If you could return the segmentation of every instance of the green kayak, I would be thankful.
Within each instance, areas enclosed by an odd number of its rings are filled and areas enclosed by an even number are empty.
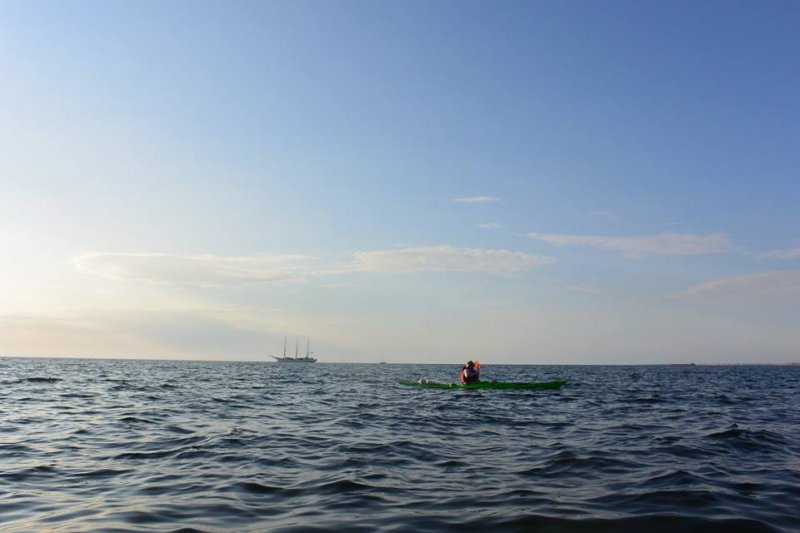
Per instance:
[[[400,381],[400,385],[427,388],[458,390],[502,389],[513,390],[542,389],[558,389],[568,382],[566,381],[561,381],[521,383],[488,381],[461,385],[461,384],[438,383],[427,381]]]

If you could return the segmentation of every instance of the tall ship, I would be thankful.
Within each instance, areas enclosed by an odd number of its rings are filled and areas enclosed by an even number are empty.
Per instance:
[[[270,356],[280,363],[314,363],[318,360],[312,356],[313,353],[310,349],[310,339],[307,339],[306,354],[303,356],[298,354],[299,342],[299,338],[296,339],[295,352],[293,357],[286,354],[287,342],[285,337],[284,342],[283,356],[282,357],[271,355]]]

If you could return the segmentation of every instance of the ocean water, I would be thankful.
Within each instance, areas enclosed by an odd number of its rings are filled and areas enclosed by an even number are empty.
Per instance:
[[[0,531],[209,531],[544,531],[549,532],[800,531],[800,367],[600,366],[482,366],[484,379],[523,381],[570,380],[561,391],[444,391],[401,387],[396,381],[424,376],[439,381],[457,381],[458,365],[382,365],[235,363],[53,359],[0,359]]]

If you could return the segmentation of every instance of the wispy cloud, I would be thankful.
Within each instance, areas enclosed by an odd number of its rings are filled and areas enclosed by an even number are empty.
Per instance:
[[[758,259],[776,259],[780,260],[796,258],[800,257],[800,248],[793,248],[795,249],[776,250],[756,255]]]
[[[591,211],[591,215],[598,217],[606,218],[608,220],[616,220],[620,218],[620,216],[610,211],[606,210],[596,210],[592,212]]]
[[[504,275],[525,271],[555,262],[555,258],[515,251],[498,249],[460,248],[444,245],[436,246],[418,247],[390,250],[356,252],[348,269],[359,272],[406,273],[428,271],[478,272],[490,274]]]
[[[459,248],[446,245],[422,247],[407,247],[398,249],[355,252],[348,263],[311,269],[308,265],[310,257],[299,255],[259,255],[239,257],[223,257],[211,255],[186,255],[151,253],[88,253],[74,258],[70,261],[81,272],[115,280],[143,282],[154,285],[186,287],[219,288],[257,283],[277,283],[295,281],[323,276],[334,276],[351,273],[405,273],[427,271],[478,272],[499,275],[517,273],[555,262],[554,258],[522,252],[499,249]]]
[[[499,202],[499,198],[494,197],[490,196],[473,196],[467,197],[456,198],[451,201],[458,203],[478,204],[483,203]]]
[[[495,222],[490,222],[492,223],[487,223],[479,224],[478,228],[487,229],[497,229],[503,227],[502,224]]]
[[[310,258],[298,255],[263,255],[239,257],[223,257],[211,255],[182,255],[151,253],[87,253],[72,259],[72,263],[79,271],[118,280],[132,280],[158,285],[206,287],[219,287],[251,283],[278,282],[300,279],[309,269],[299,264]]]
[[[800,271],[780,271],[756,273],[719,279],[697,285],[681,293],[671,296],[670,299],[712,303],[716,302],[723,303],[734,301],[752,303],[762,303],[772,301],[783,301],[790,300],[800,303]]]
[[[619,251],[628,257],[637,257],[648,254],[665,256],[688,255],[696,255],[729,252],[736,248],[726,234],[710,234],[705,236],[688,234],[666,233],[651,236],[623,237],[583,235],[547,234],[533,232],[528,234],[530,238],[550,243],[557,246],[574,245],[582,245],[602,249]]]
[[[599,289],[595,286],[589,283],[577,283],[579,284],[568,285],[564,288],[571,291],[589,294],[599,293]]]

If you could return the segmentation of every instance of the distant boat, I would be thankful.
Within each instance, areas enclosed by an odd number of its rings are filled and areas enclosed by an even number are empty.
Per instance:
[[[312,356],[312,352],[310,350],[310,339],[307,339],[307,348],[305,357],[298,355],[299,338],[296,338],[295,352],[294,357],[286,356],[286,338],[285,336],[284,343],[283,356],[281,357],[270,355],[273,358],[280,363],[314,363],[318,360]]]

